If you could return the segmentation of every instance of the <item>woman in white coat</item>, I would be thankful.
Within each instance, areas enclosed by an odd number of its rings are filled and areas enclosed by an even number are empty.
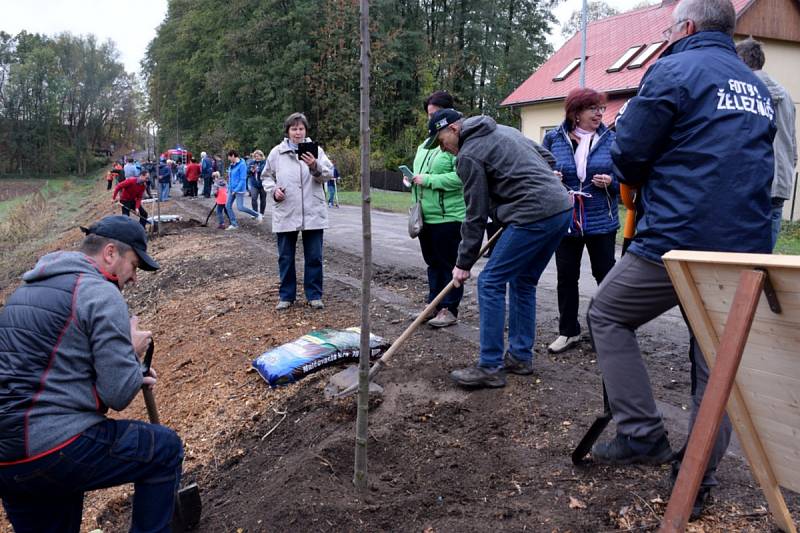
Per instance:
[[[323,279],[322,251],[323,247],[323,230],[328,227],[328,217],[323,184],[333,176],[333,166],[320,146],[316,157],[307,152],[298,158],[297,152],[299,143],[312,141],[307,137],[308,121],[303,113],[293,113],[284,122],[285,139],[270,151],[261,175],[262,182],[268,197],[272,199],[272,231],[276,234],[279,257],[280,284],[278,310],[288,309],[296,299],[295,253],[298,235],[301,231],[304,254],[304,288],[306,299],[313,309],[322,309]]]

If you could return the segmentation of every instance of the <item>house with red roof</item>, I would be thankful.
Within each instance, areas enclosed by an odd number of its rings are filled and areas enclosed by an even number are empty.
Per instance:
[[[636,93],[640,81],[649,66],[653,64],[666,47],[667,41],[662,32],[672,25],[672,13],[677,5],[677,0],[665,0],[658,4],[592,22],[588,25],[585,73],[586,86],[605,93],[609,99],[603,121],[610,125],[622,105]],[[800,106],[800,0],[732,0],[737,16],[736,41],[752,36],[762,42],[766,60],[764,70],[785,87],[793,97],[796,107]],[[569,91],[580,85],[581,34],[577,33],[502,102],[501,106],[518,110],[521,118],[521,131],[528,137],[540,142],[548,130],[558,126],[564,119],[564,100]],[[785,203],[784,218],[800,219],[800,197],[795,176],[795,199]],[[800,133],[800,108],[797,129]]]

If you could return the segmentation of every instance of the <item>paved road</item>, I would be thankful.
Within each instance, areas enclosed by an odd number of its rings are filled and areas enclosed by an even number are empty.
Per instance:
[[[376,264],[386,266],[403,266],[425,268],[418,241],[408,237],[406,232],[407,220],[404,214],[372,211],[373,259]],[[353,206],[342,206],[329,210],[330,229],[326,231],[326,243],[331,246],[357,255],[361,255],[361,208]],[[554,257],[549,263],[540,280],[537,292],[537,312],[543,320],[557,316],[556,285],[557,281],[555,261]],[[686,343],[687,336],[681,315],[676,308],[647,326],[643,331],[667,336],[677,344]],[[581,276],[579,284],[581,297],[581,316],[585,315],[587,304],[598,288],[592,275],[588,254],[584,254],[581,269]],[[476,276],[482,269],[487,259],[481,259],[473,269],[472,275]],[[682,327],[676,329],[676,324]]]

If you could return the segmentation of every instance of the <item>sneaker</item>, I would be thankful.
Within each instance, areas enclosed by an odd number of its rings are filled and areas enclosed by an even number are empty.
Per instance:
[[[237,230],[238,228],[239,227],[234,225],[230,225],[225,229],[228,230]]]
[[[259,225],[263,220],[263,214],[259,214],[257,218],[256,217],[256,221]]]
[[[218,227],[218,229],[225,229],[225,225],[223,224],[219,224]]]
[[[468,388],[499,388],[506,386],[506,377],[505,372],[502,368],[493,370],[478,366],[472,366],[462,369],[456,370],[451,372],[450,377],[457,385]]]
[[[665,432],[656,441],[649,441],[619,434],[611,441],[595,444],[591,451],[594,461],[600,464],[617,465],[639,464],[660,465],[672,460],[674,454]]]
[[[509,353],[506,353],[504,359],[504,372],[511,373],[518,375],[529,375],[533,374],[533,360],[526,361],[518,360]]]
[[[315,299],[309,301],[309,304],[313,310],[314,309],[320,310],[324,308],[324,305],[321,299]]]
[[[427,322],[428,325],[437,328],[441,328],[453,325],[457,323],[458,321],[457,317],[449,310],[443,307],[436,316]]]
[[[567,336],[560,335],[555,341],[548,346],[548,351],[551,353],[560,353],[576,345],[580,342],[580,336],[567,337]]]
[[[275,307],[275,310],[282,311],[280,310],[285,310],[292,306],[293,302],[281,300],[278,303]]]

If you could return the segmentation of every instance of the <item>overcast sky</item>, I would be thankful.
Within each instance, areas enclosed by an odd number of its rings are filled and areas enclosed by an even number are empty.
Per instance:
[[[147,44],[155,37],[156,27],[164,20],[168,0],[0,0],[0,30],[15,35],[24,29],[29,32],[52,35],[66,31],[76,34],[95,34],[101,42],[109,38],[115,41],[122,61],[129,72],[138,72]],[[554,29],[550,41],[557,49],[565,42],[560,33],[561,23],[569,18],[573,11],[581,8],[582,0],[564,0],[554,11],[560,22]],[[624,12],[642,0],[606,0],[608,4]]]
[[[163,20],[166,14],[168,0],[0,0],[0,29],[15,36],[23,29],[31,33],[41,33],[52,35],[66,31],[82,35],[93,34],[102,42],[108,39],[115,41],[122,62],[128,72],[138,72],[148,43],[156,36],[156,28]]]

